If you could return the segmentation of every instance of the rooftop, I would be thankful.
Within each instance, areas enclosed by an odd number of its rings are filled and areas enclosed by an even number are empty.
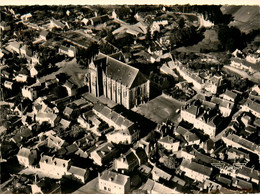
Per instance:
[[[181,164],[181,166],[182,166],[189,169],[193,171],[195,171],[204,175],[209,176],[210,176],[212,172],[212,168],[206,166],[192,161],[192,162],[189,161],[184,159]]]
[[[128,176],[113,172],[109,170],[107,170],[103,171],[100,175],[100,179],[103,180],[107,181],[112,182],[115,184],[121,185],[125,185],[129,179],[129,177]]]
[[[137,86],[141,84],[146,82],[147,80],[144,76],[138,69],[131,66],[107,55],[100,53],[95,57],[99,60],[94,61],[96,62],[99,63],[97,62],[105,63],[105,65],[107,66],[103,67],[107,77],[111,78],[111,79],[116,81],[120,83],[128,88],[132,88]]]

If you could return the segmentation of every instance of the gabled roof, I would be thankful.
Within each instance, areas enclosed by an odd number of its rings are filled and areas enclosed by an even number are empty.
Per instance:
[[[83,169],[75,166],[71,166],[69,170],[67,171],[70,173],[75,174],[73,175],[83,176],[84,177],[87,171],[85,170],[87,169]]]
[[[30,149],[24,147],[20,149],[17,155],[18,156],[28,158],[31,152]]]
[[[66,155],[67,154],[70,154],[75,152],[79,149],[78,148],[75,144],[72,144],[70,145],[65,148],[67,151]]]
[[[170,144],[175,142],[173,137],[172,137],[168,135],[164,137],[163,138],[158,140],[159,143],[169,143]]]
[[[12,41],[14,42],[10,42],[9,45],[17,49],[21,48],[20,47],[20,43],[16,41]]]
[[[185,111],[190,113],[191,114],[196,115],[198,107],[193,105],[192,105],[187,109]]]
[[[63,112],[65,114],[71,115],[73,111],[73,109],[69,107],[66,107]]]
[[[166,193],[164,194],[168,193],[166,194],[171,193],[176,193],[176,191],[165,186],[164,185],[150,179],[148,179],[144,186],[143,185],[142,190],[147,192],[150,193]]]
[[[51,21],[58,27],[62,28],[62,30],[65,26],[66,25],[57,20],[53,18]]]
[[[237,96],[237,94],[229,90],[226,90],[224,94],[225,95],[233,99],[235,99]]]
[[[43,29],[40,33],[40,36],[48,37],[46,36],[50,33],[48,31],[44,30]]]
[[[129,176],[124,175],[110,171],[111,170],[106,170],[102,172],[99,178],[100,179],[111,182],[115,184],[121,185],[125,185],[129,179]]]
[[[136,156],[131,149],[129,150],[124,154],[122,154],[122,156],[118,159],[120,160],[124,158],[126,163],[130,165],[136,161],[138,160]]]
[[[71,122],[67,120],[63,119],[62,120],[61,118],[60,123],[63,127],[64,129],[68,128]]]
[[[226,138],[236,143],[241,145],[242,146],[243,146],[248,149],[252,151],[255,151],[258,147],[257,145],[241,137],[234,134],[229,134]]]
[[[131,66],[107,55],[101,53],[95,58],[97,58],[96,62],[98,62],[98,61],[104,64],[105,64],[104,71],[107,77],[120,83],[128,88],[132,88],[136,86],[146,82],[147,81],[145,77],[140,73],[138,69]]]
[[[143,164],[147,161],[148,157],[144,149],[141,148],[137,148],[136,150],[136,154],[137,156],[140,160],[141,164]]]
[[[63,51],[68,52],[69,48],[65,47],[66,46],[61,45],[59,49]]]
[[[155,166],[154,166],[152,170],[152,174],[155,174],[161,178],[169,181],[171,179],[171,175],[162,170]]]
[[[192,161],[191,163],[189,160],[186,160],[184,159],[181,164],[181,166],[182,166],[198,173],[200,173],[207,176],[210,176],[212,172],[212,168],[208,167],[198,163]]]
[[[114,122],[116,125],[121,126],[127,128],[131,127],[134,123],[121,115],[118,113],[109,108],[108,107],[101,104],[95,104],[93,108],[93,110],[94,110],[98,112],[108,119]]]
[[[244,166],[241,167],[243,168],[239,168],[236,172],[238,176],[240,174],[244,176],[245,176],[258,180],[260,180],[260,173],[256,170],[255,169]]]
[[[104,157],[109,153],[114,151],[115,149],[113,144],[109,142],[105,142],[107,143],[104,143],[100,145],[99,146],[99,147],[92,151],[96,151],[98,155],[102,158]]]

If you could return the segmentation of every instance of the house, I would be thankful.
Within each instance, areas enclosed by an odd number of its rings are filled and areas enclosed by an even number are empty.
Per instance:
[[[176,65],[176,69],[181,76],[188,82],[193,84],[194,87],[200,90],[204,87],[204,80],[197,75],[193,73],[188,69],[182,65],[180,64],[181,65]]]
[[[68,56],[68,57],[72,57],[72,58],[76,56],[76,54],[77,50],[75,46],[66,47],[62,45],[61,45],[58,52],[61,54],[64,54]]]
[[[108,141],[108,142],[112,142],[116,144],[131,144],[135,142],[138,139],[139,135],[139,131],[136,130],[132,128],[133,129],[128,128],[130,129],[118,130],[116,130],[108,133],[107,132],[106,137]]]
[[[87,77],[88,85],[90,93],[97,97],[103,95],[107,98],[118,104],[122,104],[124,106],[128,109],[138,105],[145,102],[149,99],[150,93],[150,83],[139,70],[116,59],[104,54],[100,53],[96,57],[96,61],[89,63],[89,72],[87,73]]]
[[[212,173],[213,169],[211,168],[198,163],[184,159],[181,164],[180,166],[180,170],[184,172],[186,176],[196,181],[203,182],[208,179],[209,179]]]
[[[0,27],[1,31],[9,31],[11,28],[12,27],[5,22],[6,21],[1,21],[0,23]]]
[[[138,169],[139,172],[143,175],[147,177],[149,177],[151,173],[152,169],[146,165],[141,165]]]
[[[26,127],[27,128],[20,128],[20,131],[17,132],[16,135],[11,138],[10,141],[12,141],[19,146],[23,144],[22,143],[27,141],[34,136],[33,135],[33,134],[30,129]]]
[[[120,114],[114,111],[106,106],[105,106],[101,104],[97,103],[98,104],[95,104],[93,108],[93,112],[101,119],[107,123],[108,123],[109,126],[112,126],[117,130],[127,129],[133,126],[134,124],[134,123],[126,118]]]
[[[204,87],[206,91],[213,93],[211,94],[216,94],[219,90],[219,89],[222,85],[222,76],[218,76],[214,75],[214,76],[209,78],[205,83]]]
[[[173,152],[178,151],[180,143],[181,142],[177,141],[172,137],[168,135],[164,137],[161,137],[158,141],[158,143],[168,151],[169,151]]]
[[[232,181],[231,177],[227,177],[220,174],[217,176],[216,175],[216,180],[224,186],[229,187],[231,186],[232,182]]]
[[[58,118],[56,114],[50,113],[46,113],[40,112],[36,114],[35,120],[41,124],[44,122],[46,122],[50,123],[51,127],[54,127],[57,123],[58,119],[57,121]]]
[[[245,103],[243,104],[245,105],[241,105],[241,110],[246,112],[250,112],[257,117],[260,118],[260,104],[256,102],[249,99],[247,99]]]
[[[220,97],[226,100],[233,102],[235,102],[237,98],[237,94],[229,90],[226,90],[225,93],[221,94]]]
[[[230,116],[231,113],[233,109],[234,105],[235,104],[231,101],[230,101],[223,99],[215,97],[212,97],[211,102],[212,102],[218,105],[218,107],[223,117],[227,117]]]
[[[5,81],[4,83],[4,87],[9,89],[12,90],[13,88],[13,82],[9,81]]]
[[[39,35],[40,39],[41,39],[45,41],[47,41],[47,40],[49,36],[49,32],[45,30],[42,30],[40,33],[40,37]]]
[[[247,61],[248,60],[237,58],[231,58],[231,62],[230,66],[233,67],[234,67],[241,70],[250,73],[248,74],[252,74],[258,71],[259,71],[259,67],[257,65]]]
[[[11,42],[9,43],[9,47],[11,52],[17,52],[15,53],[20,54],[20,43],[16,41]]]
[[[193,133],[181,126],[179,126],[174,130],[174,134],[177,135],[181,135],[186,141],[188,145],[192,145],[194,144],[199,145],[200,143],[200,139],[197,135]]]
[[[22,21],[26,21],[33,16],[32,15],[31,13],[28,13],[23,15],[22,14],[21,19]]]
[[[90,120],[88,120],[82,115],[83,116],[79,116],[77,119],[78,124],[79,123],[81,127],[91,130],[92,125],[93,124],[88,121]],[[99,125],[94,128],[97,129],[97,128]]]
[[[51,181],[53,180],[45,177],[43,178],[42,178],[38,181],[37,182],[35,177],[35,181],[32,185],[31,183],[31,192],[32,194],[36,194],[53,193],[61,193],[61,186],[58,182],[54,181]]]
[[[37,97],[37,91],[32,88],[27,86],[23,86],[22,90],[22,94],[24,98],[27,98],[31,100],[32,101],[36,99]]]
[[[203,187],[202,188],[207,190],[209,192],[219,191],[222,187],[221,184],[219,184],[213,181],[209,180],[205,180],[203,184]]]
[[[17,74],[19,75],[15,76],[15,80],[18,82],[26,82],[28,77],[28,76],[24,74]]]
[[[200,106],[199,107],[194,105],[188,105],[187,109],[185,109],[181,110],[181,118],[185,121],[192,123],[195,128],[203,130],[206,135],[207,133],[210,137],[214,137],[216,133],[217,125],[221,124],[221,121],[218,116],[214,109],[205,109],[204,107]]]
[[[243,160],[247,161],[248,163],[250,160],[249,153],[244,152],[240,150],[233,148],[228,148],[230,149],[226,150],[227,159],[232,161]]]
[[[118,151],[114,146],[113,144],[109,142],[105,142],[94,149],[90,154],[90,160],[91,158],[94,162],[96,164],[100,166],[101,166],[108,163],[109,162],[116,156]]]
[[[33,164],[37,158],[37,151],[35,150],[31,150],[27,148],[23,147],[21,147],[17,155],[17,158],[20,165],[27,167],[31,166]]]
[[[138,139],[139,135],[139,131],[135,129],[135,127],[134,123],[126,118],[120,114],[105,106],[101,104],[96,104],[93,108],[93,112],[100,118],[111,126],[115,128],[115,129],[116,130],[111,132],[106,135],[107,139],[111,142],[117,143],[131,144]]]
[[[70,127],[71,121],[67,120],[62,118],[59,123],[60,123],[62,128],[65,129],[66,129]]]
[[[107,15],[101,15],[103,16],[98,16],[90,18],[88,20],[89,25],[95,26],[99,24],[103,24],[109,20],[109,16]]]
[[[73,81],[69,79],[69,80],[66,81],[64,85],[63,83],[63,85],[66,89],[69,96],[73,96],[76,95],[77,91],[77,85],[73,83]]]
[[[98,175],[98,186],[99,190],[104,191],[111,193],[126,193],[130,192],[130,177],[128,176],[113,172],[109,170],[105,170],[105,171]]]
[[[123,173],[125,172],[123,171],[132,172],[138,165],[138,159],[136,155],[133,151],[134,150],[130,149],[124,154],[120,154],[122,155],[118,158],[114,160],[114,167],[116,171],[120,171],[119,170]]]
[[[252,153],[254,153],[260,156],[260,147],[256,144],[248,140],[234,134],[230,134],[222,136],[222,139],[227,146],[230,146],[234,148],[242,148]]]
[[[53,149],[57,150],[61,149],[65,142],[64,140],[59,137],[55,135],[49,134],[47,137],[47,146],[50,148],[55,148]]]
[[[168,181],[170,180],[172,176],[166,172],[155,166],[154,166],[151,173],[152,175],[152,179],[155,181],[160,182],[160,179],[163,179]]]
[[[65,28],[65,24],[64,24],[61,22],[53,18],[50,20],[50,28],[52,29],[53,28],[64,29]]]
[[[191,160],[190,161],[195,158],[194,150],[192,146],[187,146],[183,148],[178,151],[176,155],[178,159],[179,158],[183,158],[187,160]]]
[[[245,60],[251,63],[255,64],[259,62],[260,62],[260,57],[259,53],[256,53],[252,54],[248,54],[245,59],[247,59]]]
[[[245,115],[241,117],[241,121],[245,126],[246,127],[250,126],[250,125],[252,122],[252,117],[248,115]]]
[[[232,186],[238,188],[242,190],[245,190],[252,191],[253,187],[252,183],[249,182],[242,179],[236,178],[232,178]]]
[[[39,164],[41,172],[42,171],[47,174],[48,174],[57,178],[61,178],[64,175],[68,174],[68,169],[70,165],[70,160],[66,160],[58,158],[51,157],[46,155],[42,155]]]
[[[83,18],[81,21],[81,23],[84,23],[84,25],[87,25],[89,21],[87,18]]]
[[[28,57],[26,56],[31,57],[32,57],[32,51],[27,45],[23,45],[20,49],[20,54],[25,57],[25,56]]]
[[[123,155],[122,153],[120,157],[114,160],[114,167],[116,171],[120,171],[119,170],[123,173],[125,172],[123,171],[131,172],[137,167],[141,165],[147,161],[147,156],[144,150],[140,148],[139,148],[136,150],[135,150],[131,148],[125,153]]]
[[[74,110],[71,108],[67,106],[64,110],[63,113],[67,118],[71,118],[71,116]]]
[[[178,193],[177,191],[166,186],[162,184],[157,182],[150,179],[148,179],[146,183],[140,188],[142,191],[147,192],[152,194],[161,193],[169,194],[172,193]]]
[[[255,168],[251,168],[244,166],[242,166],[242,167],[236,170],[236,176],[250,182],[256,183],[254,184],[259,185],[260,173],[259,171],[254,169]]]
[[[89,171],[85,169],[80,168],[75,166],[71,166],[68,171],[69,176],[70,175],[77,180],[78,180],[82,183],[85,184],[86,179],[87,180],[89,173]]]

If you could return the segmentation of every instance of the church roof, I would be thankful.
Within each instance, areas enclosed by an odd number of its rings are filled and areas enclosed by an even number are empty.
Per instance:
[[[137,86],[147,81],[145,77],[141,73],[138,69],[120,61],[109,56],[103,54],[99,54],[97,57],[98,60],[102,60],[106,63],[105,72],[106,76],[120,83],[128,88],[132,88]]]

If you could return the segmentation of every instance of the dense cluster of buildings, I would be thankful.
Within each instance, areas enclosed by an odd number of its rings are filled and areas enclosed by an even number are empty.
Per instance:
[[[11,31],[18,22],[25,27],[21,31],[32,30],[37,34],[34,38],[33,46],[18,40],[18,35],[12,37],[0,49],[1,71],[1,97],[0,106],[9,111],[3,111],[0,134],[3,143],[1,151],[1,162],[18,168],[16,178],[5,174],[3,178],[6,184],[1,186],[2,192],[13,191],[35,193],[44,193],[48,179],[55,180],[49,187],[48,193],[59,191],[68,192],[67,187],[73,187],[75,192],[92,192],[127,193],[137,191],[151,193],[177,193],[201,191],[206,192],[237,190],[255,192],[259,191],[260,173],[259,169],[260,153],[259,140],[260,118],[260,90],[257,84],[245,91],[238,91],[225,85],[223,75],[213,75],[203,76],[191,70],[188,66],[173,58],[165,43],[159,40],[152,40],[146,49],[143,45],[150,25],[151,36],[161,31],[166,36],[168,31],[176,27],[176,15],[164,7],[151,17],[155,21],[150,22],[143,13],[138,13],[134,16],[136,23],[130,24],[118,18],[115,10],[111,11],[111,16],[107,14],[99,16],[96,11],[93,16],[84,16],[84,12],[74,9],[78,23],[86,32],[74,30],[70,22],[59,20],[52,17],[45,23],[34,24],[31,20],[36,13],[28,13],[18,16],[12,8],[4,8],[1,13],[12,16],[14,23],[0,22],[1,33]],[[145,118],[135,112],[136,108],[150,102],[153,90],[152,84],[147,75],[133,65],[137,60],[132,53],[140,53],[139,63],[145,57],[155,59],[149,63],[161,62],[161,71],[173,77],[184,79],[179,85],[196,92],[174,113],[174,118],[166,118],[164,122],[155,124],[155,128],[145,124]],[[117,28],[111,27],[111,32],[116,38],[130,34],[135,37],[135,42],[127,52],[106,53],[99,51],[88,58],[84,58],[84,66],[79,62],[83,58],[77,58],[82,48],[86,49],[86,44],[77,41],[88,37],[92,41],[97,41],[97,30],[109,28],[110,23],[116,23]],[[230,67],[245,69],[236,59],[232,60]],[[245,60],[255,63],[259,62],[255,55],[249,55]],[[17,180],[22,185],[19,189],[15,187]],[[66,10],[68,17],[73,11]],[[74,33],[71,37],[64,37],[65,31],[69,36]],[[47,60],[54,56],[55,62]],[[21,180],[25,177],[29,178],[27,182]],[[136,117],[142,118],[140,122]],[[179,103],[178,99],[172,99]],[[187,27],[191,24],[186,22]],[[77,36],[77,40],[72,38]],[[74,184],[79,186],[74,188]]]

